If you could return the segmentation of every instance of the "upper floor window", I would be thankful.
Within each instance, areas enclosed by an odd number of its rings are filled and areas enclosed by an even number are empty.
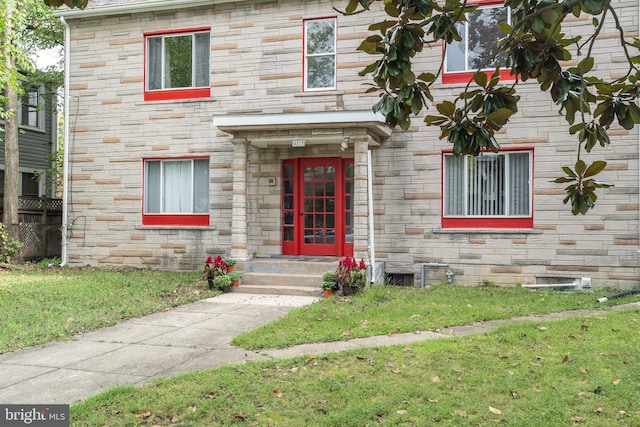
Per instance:
[[[304,91],[325,90],[332,90],[336,88],[336,32],[337,22],[336,18],[330,18],[326,19],[310,19],[304,21]]]
[[[511,15],[508,8],[504,7],[503,2],[498,3],[494,0],[480,0],[474,3],[480,5],[475,11],[466,14],[466,22],[457,22],[456,27],[462,39],[461,41],[455,41],[447,45],[443,76],[443,83],[466,83],[477,69],[492,70],[497,66],[506,64],[506,54],[499,49],[498,41],[506,35],[497,28],[500,22],[511,23]],[[509,70],[501,70],[501,77],[505,78],[509,77]],[[471,6],[474,2],[469,2]]]
[[[209,158],[195,158],[193,159],[179,159],[145,160],[144,165],[144,202],[143,225],[194,225],[198,226],[209,225]]]
[[[25,92],[21,100],[21,106],[18,119],[20,125],[44,130],[45,126],[45,112],[44,105],[41,105],[41,97],[44,93],[44,86],[34,86],[25,88]]]
[[[144,99],[148,101],[179,99],[210,97],[210,35],[209,28],[192,30],[183,30],[160,34],[154,33],[145,33],[146,45],[145,94]]]
[[[18,195],[22,197],[40,197],[43,193],[43,187],[38,179],[37,174],[28,172],[19,172],[18,191]],[[0,194],[4,194],[4,170],[0,168]]]
[[[533,228],[532,207],[532,150],[496,153],[484,153],[476,157],[470,156],[462,156],[456,157],[452,154],[444,154],[443,165],[444,169],[443,182],[443,228]]]

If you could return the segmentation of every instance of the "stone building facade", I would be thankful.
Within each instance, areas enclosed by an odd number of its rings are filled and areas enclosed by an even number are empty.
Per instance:
[[[246,260],[253,257],[354,256],[368,259],[371,240],[369,221],[373,218],[376,260],[383,262],[387,273],[405,275],[417,285],[425,265],[448,264],[456,283],[473,284],[487,280],[506,285],[591,278],[593,286],[632,286],[639,277],[639,130],[611,129],[611,146],[595,149],[586,162],[603,157],[609,163],[601,178],[616,185],[600,193],[596,208],[585,216],[573,216],[563,203],[563,187],[550,181],[561,174],[561,166],[574,164],[576,141],[547,93],[541,93],[535,81],[519,85],[520,109],[496,138],[507,155],[462,167],[449,157],[450,148],[436,127],[427,127],[418,116],[408,131],[389,129],[371,109],[378,95],[365,92],[367,80],[357,74],[373,59],[357,50],[377,12],[349,17],[337,13],[347,2],[317,1],[284,2],[270,1],[93,1],[88,9],[61,11],[69,28],[69,130],[67,262],[71,265],[123,265],[169,269],[198,269],[207,255],[220,254]],[[177,53],[168,47],[173,43],[191,43],[195,71],[196,89],[171,91],[156,85],[154,55],[162,55],[164,79]],[[610,78],[626,73],[616,29],[608,25],[599,35],[595,50],[598,72]],[[167,189],[180,168],[190,168],[196,188],[199,160],[207,161],[206,190],[194,196],[192,205],[176,214],[169,205],[184,191]],[[469,192],[452,198],[455,177],[466,169],[479,182],[492,173],[505,174],[507,161],[512,175],[520,174],[519,184],[490,187],[502,202],[479,195],[470,183],[456,189]],[[616,2],[627,36],[638,36],[638,2]],[[435,71],[443,56],[440,45],[425,49],[415,68]],[[454,98],[465,84],[437,81],[435,101]],[[591,19],[576,19],[566,28],[575,35],[592,30]],[[315,74],[332,73],[321,65],[330,62],[333,47],[335,79],[326,83]],[[331,42],[324,29],[334,33],[333,45],[314,44],[316,38]],[[204,200],[207,209],[196,208],[198,198]],[[490,211],[499,205],[513,213]],[[469,204],[481,210],[470,214]],[[521,208],[508,200],[522,200]],[[370,174],[372,198],[368,196]]]

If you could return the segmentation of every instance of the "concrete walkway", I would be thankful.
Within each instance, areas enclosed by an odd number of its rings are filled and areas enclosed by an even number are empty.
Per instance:
[[[223,365],[268,358],[229,344],[233,337],[284,315],[293,308],[312,303],[320,298],[309,297],[258,295],[229,293],[140,318],[129,320],[116,325],[73,337],[70,341],[55,342],[0,355],[0,404],[66,404],[85,399],[117,385],[142,384],[156,378],[213,368]]]
[[[319,298],[309,297],[261,295],[230,293],[183,306],[175,309],[124,322],[114,326],[75,336],[72,340],[47,344],[0,355],[0,404],[68,404],[85,399],[117,385],[144,384],[155,378],[208,369],[224,365],[249,361],[322,354],[365,347],[406,344],[461,335],[486,333],[502,325],[528,321],[542,322],[556,320],[570,316],[596,314],[600,312],[586,310],[530,316],[443,329],[437,333],[431,332],[408,333],[355,339],[341,342],[306,344],[284,349],[249,351],[230,345],[231,339],[239,333],[250,330],[284,315],[291,309],[315,302]],[[612,308],[617,310],[640,309],[640,302]]]

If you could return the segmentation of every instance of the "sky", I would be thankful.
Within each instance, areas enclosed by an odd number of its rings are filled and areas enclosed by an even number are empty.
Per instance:
[[[43,50],[38,53],[36,60],[36,65],[38,69],[43,69],[49,66],[57,64],[60,60],[62,56],[61,48],[54,48],[56,49]]]

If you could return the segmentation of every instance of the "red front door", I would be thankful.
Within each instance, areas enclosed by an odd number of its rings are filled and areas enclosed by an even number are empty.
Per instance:
[[[333,158],[303,158],[283,161],[283,221],[283,255],[307,255],[338,256],[351,255],[353,251],[353,163],[351,159]]]

